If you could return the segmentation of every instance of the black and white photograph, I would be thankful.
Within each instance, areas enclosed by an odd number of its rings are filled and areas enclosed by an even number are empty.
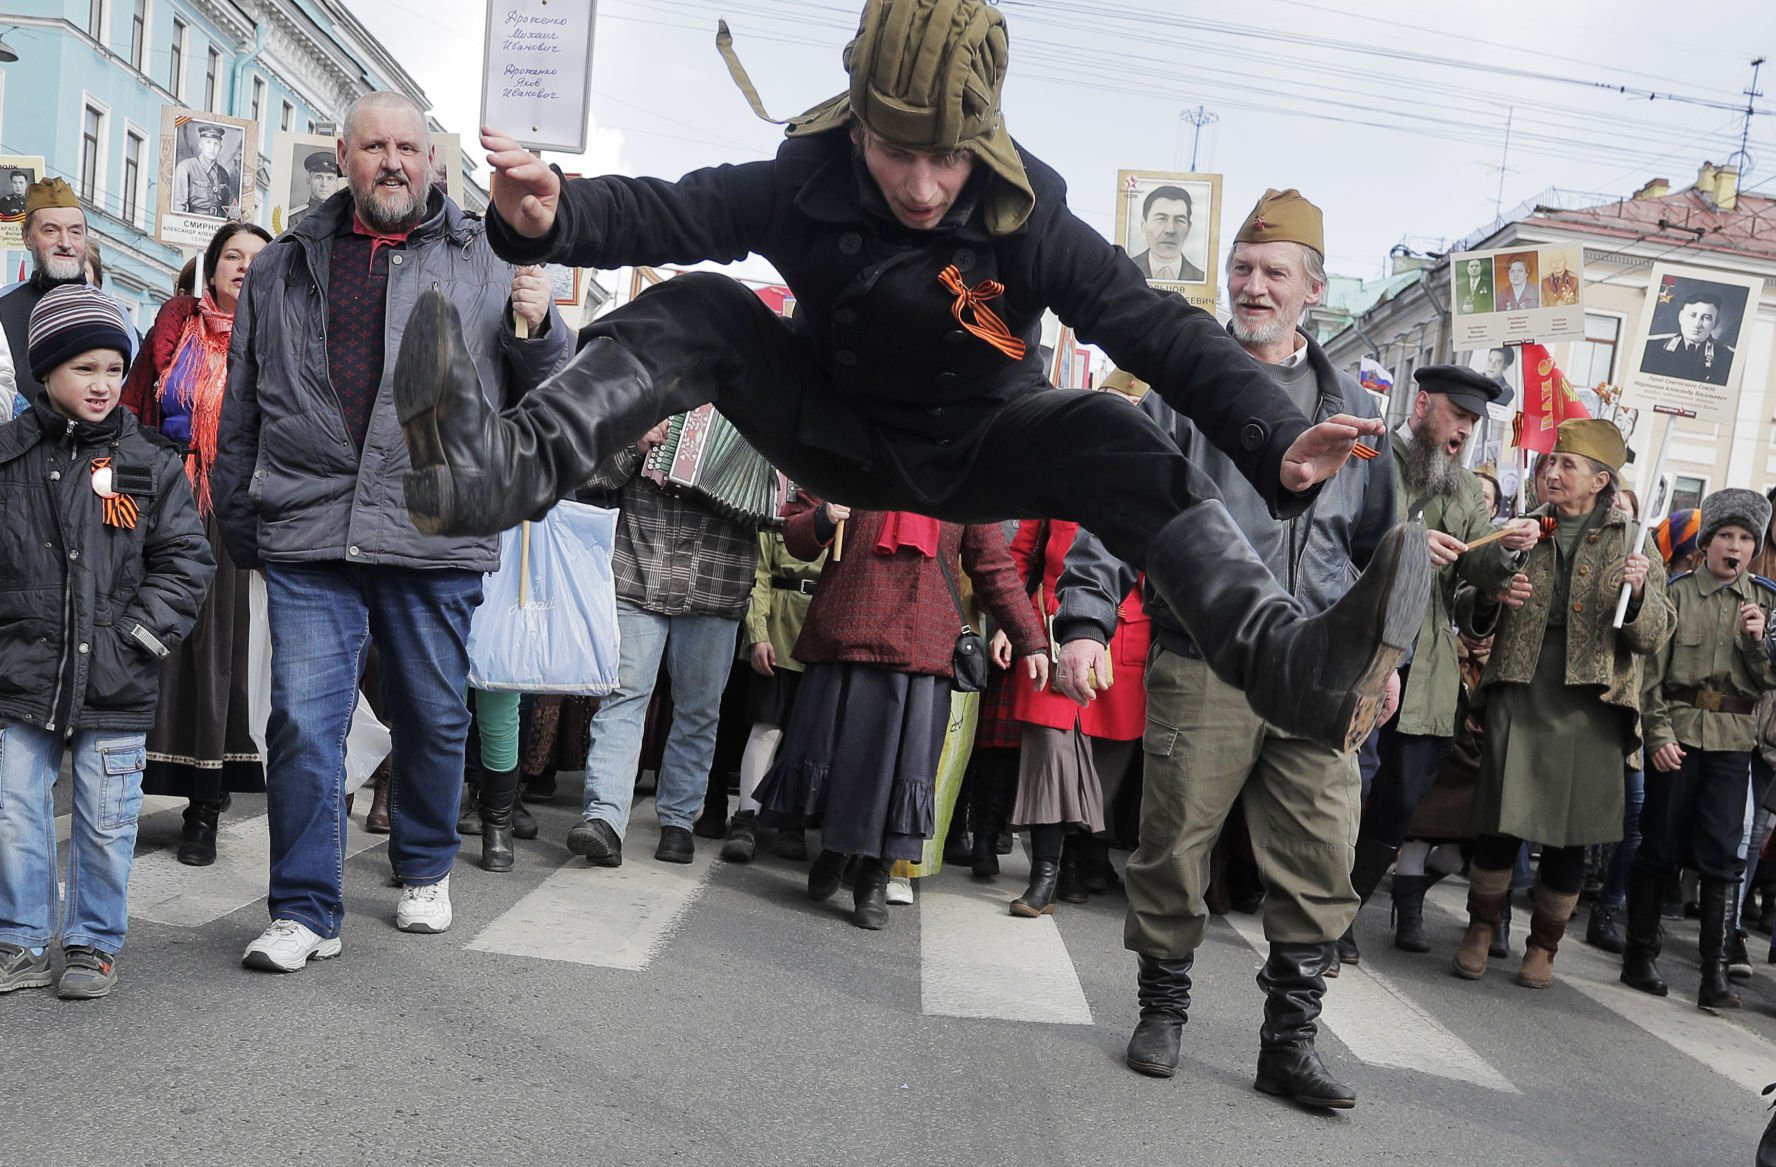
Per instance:
[[[256,209],[256,178],[253,165],[242,162],[257,159],[257,125],[248,121],[169,106],[162,106],[158,239],[174,245],[203,246],[223,222],[251,219]]]
[[[1213,306],[1219,223],[1220,176],[1194,173],[1169,173],[1122,170],[1118,177],[1119,191],[1115,237],[1151,284],[1177,290],[1191,289],[1186,298]]]
[[[28,187],[44,172],[43,156],[0,155],[0,249],[21,249],[23,245],[22,233]]]
[[[296,226],[344,185],[338,158],[337,138],[329,135],[279,133],[273,142],[270,187],[272,201],[270,226],[274,235],[281,235]]]
[[[1645,374],[1722,386],[1728,383],[1747,297],[1745,287],[1667,274],[1663,276],[1650,305],[1652,312],[1651,331],[1641,352],[1640,371]]]

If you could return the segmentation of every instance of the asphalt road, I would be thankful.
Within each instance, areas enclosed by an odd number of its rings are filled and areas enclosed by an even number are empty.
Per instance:
[[[638,805],[623,869],[593,869],[566,854],[567,806],[538,807],[544,837],[521,845],[516,873],[481,873],[471,838],[452,882],[456,925],[439,937],[396,933],[384,840],[359,833],[346,870],[348,910],[342,957],[285,977],[240,969],[239,951],[264,925],[263,798],[236,798],[216,868],[186,869],[172,862],[179,812],[163,800],[143,824],[120,988],[103,1002],[61,1002],[42,990],[0,997],[0,1157],[6,1162],[150,1164],[1029,1164],[1571,1164],[1750,1165],[1766,1116],[1756,1088],[1776,1078],[1776,969],[1761,963],[1740,1016],[1713,1016],[1695,1008],[1694,924],[1678,924],[1665,967],[1676,992],[1662,1002],[1615,986],[1613,962],[1573,939],[1561,951],[1554,988],[1538,993],[1514,985],[1515,957],[1476,984],[1453,979],[1446,963],[1461,932],[1459,881],[1434,889],[1427,924],[1436,952],[1412,957],[1387,944],[1385,893],[1358,924],[1366,959],[1332,986],[1320,1049],[1361,1098],[1350,1113],[1309,1113],[1251,1089],[1261,997],[1253,981],[1263,938],[1256,917],[1217,919],[1197,960],[1195,1001],[1178,1078],[1154,1081],[1126,1070],[1120,1055],[1136,1016],[1132,958],[1120,946],[1123,900],[1113,895],[1032,923],[1005,915],[1022,879],[981,884],[956,871],[919,881],[919,904],[895,909],[887,932],[865,933],[846,922],[847,893],[824,905],[805,899],[803,867],[767,857],[746,868],[720,863],[706,840],[691,868],[654,863],[652,803]]]

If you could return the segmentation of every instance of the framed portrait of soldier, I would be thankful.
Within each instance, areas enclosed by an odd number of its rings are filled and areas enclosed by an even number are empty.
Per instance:
[[[1222,175],[1119,170],[1115,242],[1125,250],[1151,286],[1178,292],[1195,305],[1213,312],[1218,286],[1217,264]]]
[[[205,247],[218,227],[230,221],[253,221],[257,207],[258,125],[247,120],[163,105],[157,189],[157,240],[174,246]]]
[[[1655,262],[1636,337],[1627,350],[1629,369],[1622,400],[1627,406],[1724,425],[1735,422],[1739,387],[1745,364],[1744,337],[1762,294],[1763,277]]]
[[[44,156],[0,155],[0,249],[23,249],[23,226],[28,188],[45,173]]]
[[[328,135],[280,133],[273,148],[269,198],[271,203],[270,227],[273,235],[281,235],[299,224],[345,185],[338,159],[337,138]]]
[[[1454,253],[1450,256],[1449,287],[1454,348],[1461,350],[1486,350],[1497,346],[1536,342],[1544,344],[1585,340],[1583,300],[1582,247],[1562,244],[1529,244],[1508,248]]]

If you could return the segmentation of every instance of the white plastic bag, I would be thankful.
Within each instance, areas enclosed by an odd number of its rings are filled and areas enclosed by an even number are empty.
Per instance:
[[[482,604],[473,615],[469,634],[470,684],[478,689],[547,694],[606,695],[617,686],[619,645],[611,558],[617,512],[574,502],[560,502],[540,521],[503,533],[501,569],[487,577]]]

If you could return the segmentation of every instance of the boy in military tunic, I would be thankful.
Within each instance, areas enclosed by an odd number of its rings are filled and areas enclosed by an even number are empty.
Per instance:
[[[1642,841],[1632,874],[1628,898],[1629,929],[1621,979],[1633,987],[1662,996],[1669,990],[1655,963],[1660,950],[1659,913],[1664,887],[1684,865],[1700,875],[1702,977],[1697,1002],[1705,1007],[1736,1008],[1742,1004],[1727,978],[1727,949],[1734,888],[1744,869],[1736,850],[1742,835],[1756,729],[1753,713],[1759,694],[1776,688],[1776,674],[1764,642],[1768,607],[1776,603],[1776,583],[1749,573],[1748,568],[1771,518],[1771,504],[1753,490],[1723,489],[1703,499],[1700,543],[1704,556],[1700,569],[1678,575],[1667,590],[1677,612],[1674,636],[1648,666],[1644,707],[1644,733],[1650,764],[1640,825]]]

